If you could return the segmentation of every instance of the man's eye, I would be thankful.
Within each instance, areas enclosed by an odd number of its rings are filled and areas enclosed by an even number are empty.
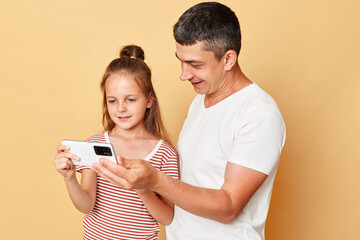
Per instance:
[[[201,67],[203,65],[190,65],[194,68],[197,69]]]

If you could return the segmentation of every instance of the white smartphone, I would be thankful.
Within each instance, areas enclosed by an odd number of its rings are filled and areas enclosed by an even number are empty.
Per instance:
[[[106,158],[110,160],[115,163],[117,163],[116,159],[116,155],[112,144],[110,143],[85,142],[85,141],[64,140],[61,142],[63,146],[64,145],[71,147],[68,151],[80,157],[80,161],[78,161],[71,159],[75,166],[76,165],[91,166],[93,162],[98,162],[100,158]]]

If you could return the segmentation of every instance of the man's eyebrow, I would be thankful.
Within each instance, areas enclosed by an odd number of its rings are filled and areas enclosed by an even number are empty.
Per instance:
[[[191,64],[192,63],[203,63],[201,61],[195,60],[188,60],[184,61],[186,60],[181,60],[178,56],[176,52],[175,51],[175,55],[180,61]]]

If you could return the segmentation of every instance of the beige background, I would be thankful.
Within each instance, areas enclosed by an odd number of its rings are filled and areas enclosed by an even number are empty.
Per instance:
[[[175,49],[171,28],[183,11],[199,1],[145,1],[44,0],[20,1],[0,0],[0,74],[1,78],[0,97],[1,140],[0,144],[1,162],[0,187],[0,239],[12,240],[25,239],[82,239],[82,215],[75,210],[68,197],[62,178],[54,169],[53,162],[56,147],[63,138],[83,139],[101,130],[101,99],[98,85],[106,65],[116,56],[121,46],[131,43],[139,44],[144,48],[147,62],[153,70],[153,81],[158,94],[167,128],[176,142],[189,105],[195,95],[190,84],[179,81],[180,65],[174,55]],[[257,1],[231,0],[222,1],[233,9],[239,17],[243,34],[243,47],[239,60],[243,70],[249,77],[273,96],[277,101],[287,125],[287,138],[275,184],[266,230],[267,240],[317,240],[360,239],[360,194],[359,190],[360,146],[360,19],[359,15],[360,3],[356,0],[329,0]]]

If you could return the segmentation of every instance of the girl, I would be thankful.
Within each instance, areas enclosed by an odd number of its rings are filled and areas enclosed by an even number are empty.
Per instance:
[[[130,159],[145,159],[160,170],[173,177],[178,179],[178,165],[176,152],[169,143],[161,118],[159,106],[156,95],[151,82],[151,71],[144,61],[144,51],[139,47],[134,45],[124,46],[120,53],[120,57],[112,61],[107,68],[101,82],[101,88],[103,95],[103,122],[104,130],[102,134],[90,137],[87,141],[98,142],[111,142],[117,154]],[[76,170],[70,158],[79,159],[76,155],[64,151],[70,149],[66,146],[60,145],[57,150],[55,161],[55,168],[63,175],[71,200],[77,209],[86,214],[83,221],[84,233],[84,239],[157,239],[159,230],[158,222],[164,225],[170,224],[172,220],[174,211],[173,204],[167,200],[147,189],[136,190],[124,190],[102,178],[88,167],[78,166]],[[81,184],[77,181],[75,171],[82,172]]]

